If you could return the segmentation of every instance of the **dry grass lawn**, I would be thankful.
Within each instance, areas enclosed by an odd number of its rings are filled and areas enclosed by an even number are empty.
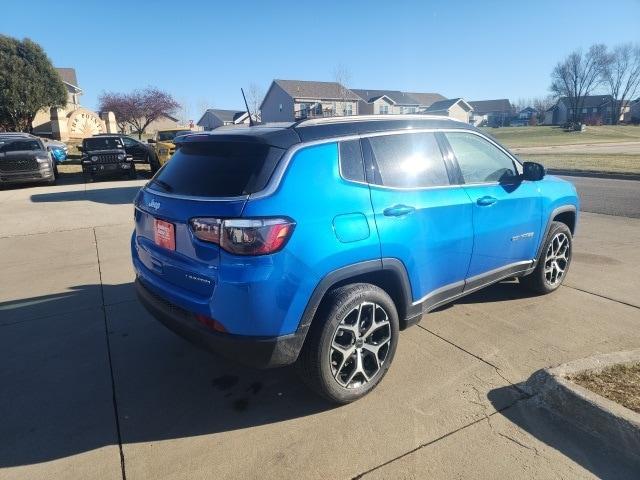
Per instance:
[[[508,148],[521,147],[532,147],[556,145],[563,145],[597,143],[636,142],[640,141],[640,126],[622,125],[618,126],[587,126],[585,132],[566,132],[561,127],[551,126],[519,127],[487,128],[481,128],[484,132],[492,136]]]
[[[559,154],[538,155],[536,154],[522,154],[518,156],[521,160],[538,162],[548,168],[590,171],[598,171],[628,173],[640,173],[640,155],[623,155]]]
[[[627,365],[616,365],[597,373],[585,373],[571,378],[575,383],[638,413],[640,413],[640,363]]]

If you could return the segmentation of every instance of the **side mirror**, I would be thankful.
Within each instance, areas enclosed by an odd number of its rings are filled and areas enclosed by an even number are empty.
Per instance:
[[[83,147],[81,146],[79,146],[77,147],[78,151],[83,152]]]
[[[156,142],[153,138],[149,138],[147,141],[149,144],[156,143]]]
[[[523,179],[531,181],[538,181],[543,179],[546,173],[544,166],[538,163],[534,162],[527,162],[529,161],[523,163]]]

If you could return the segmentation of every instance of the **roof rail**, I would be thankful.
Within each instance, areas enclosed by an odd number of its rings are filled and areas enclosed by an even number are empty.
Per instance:
[[[292,125],[292,127],[320,125],[328,124],[343,123],[366,121],[413,120],[449,120],[461,123],[466,123],[461,120],[441,115],[419,114],[387,114],[379,115],[361,115],[343,116],[323,117],[299,120]]]

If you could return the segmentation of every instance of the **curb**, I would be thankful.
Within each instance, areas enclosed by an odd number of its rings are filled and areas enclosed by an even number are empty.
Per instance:
[[[640,180],[640,174],[636,173],[628,173],[604,171],[586,170],[555,169],[554,169],[546,169],[547,173],[554,175],[575,176],[607,179],[624,180]]]
[[[599,355],[570,362],[556,367],[539,370],[532,375],[527,382],[527,387],[535,397],[540,406],[560,416],[584,431],[593,435],[640,459],[640,414],[624,407],[570,381],[566,378],[586,371],[597,372],[614,365],[640,362],[640,349],[630,351]]]

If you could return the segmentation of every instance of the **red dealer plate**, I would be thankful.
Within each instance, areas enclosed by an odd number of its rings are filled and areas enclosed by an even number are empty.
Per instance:
[[[154,238],[155,244],[164,248],[171,250],[175,250],[175,229],[173,224],[159,219],[154,219]]]

